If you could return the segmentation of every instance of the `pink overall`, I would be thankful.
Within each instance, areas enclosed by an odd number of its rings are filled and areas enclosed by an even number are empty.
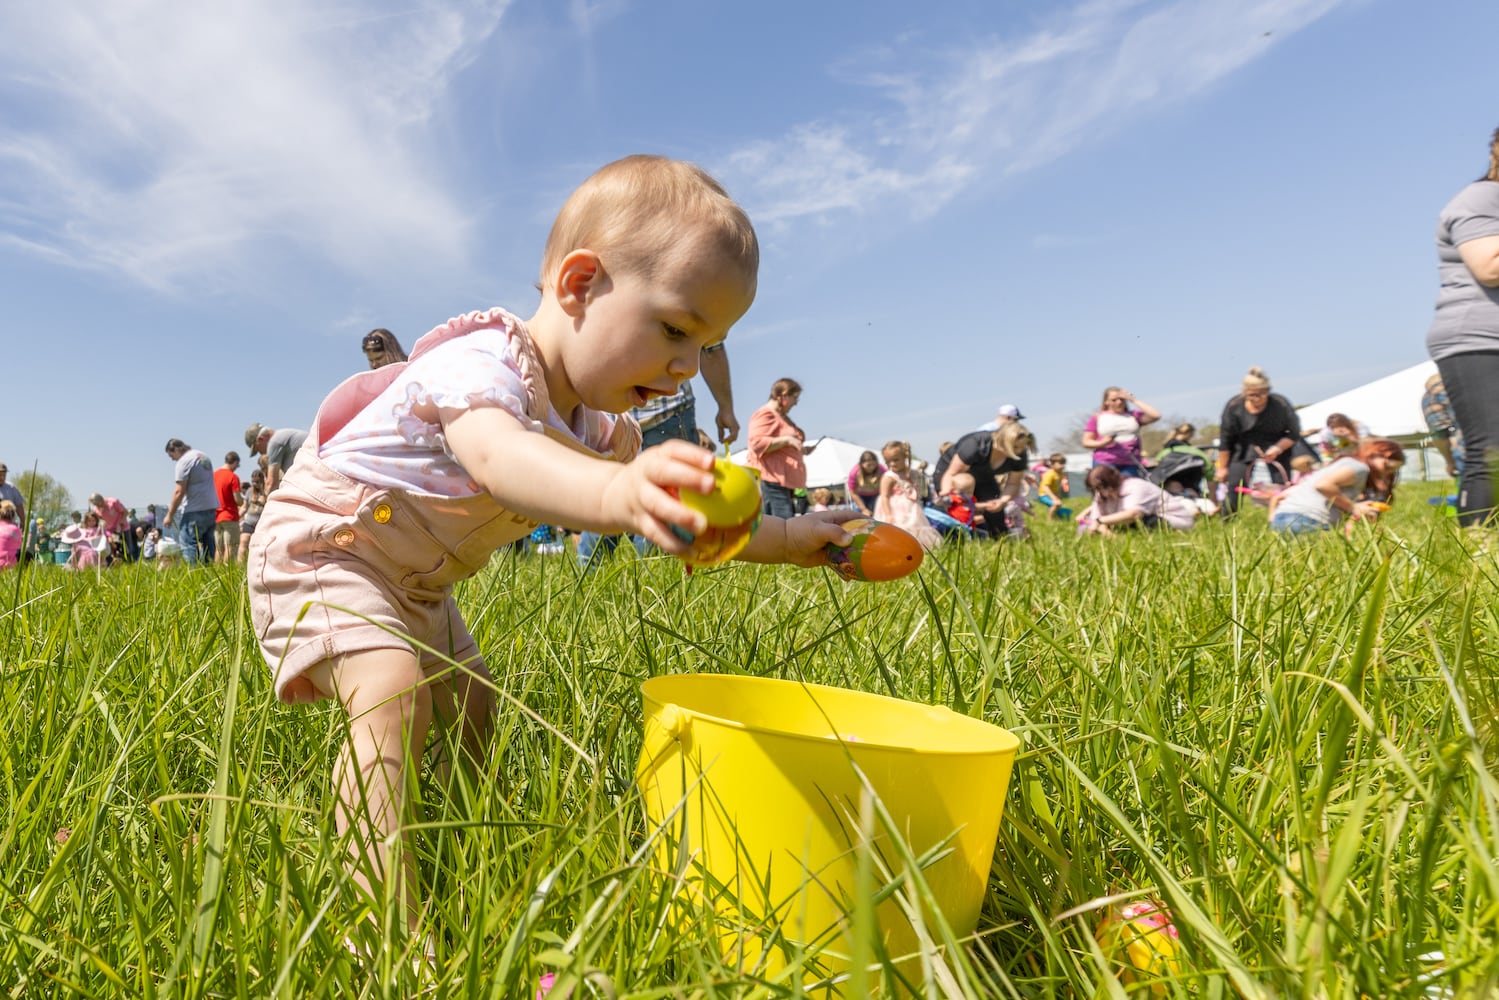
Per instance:
[[[316,663],[347,653],[389,648],[414,651],[425,669],[451,660],[483,674],[483,661],[451,595],[455,582],[480,572],[498,546],[528,535],[537,523],[505,509],[487,492],[460,498],[444,498],[361,484],[332,470],[319,459],[319,448],[398,377],[405,363],[364,372],[345,381],[325,399],[306,441],[277,491],[271,495],[251,540],[247,565],[252,622],[263,655],[274,672],[276,693],[283,702],[311,701],[329,694],[317,690],[303,673]],[[550,407],[540,366],[525,330],[501,309],[461,316],[421,337],[410,354],[413,360],[440,344],[478,329],[507,329],[525,381],[527,415],[545,424]],[[640,431],[632,418],[616,419],[609,439],[614,459],[629,460],[640,448]],[[588,450],[548,428],[548,435],[579,450]]]

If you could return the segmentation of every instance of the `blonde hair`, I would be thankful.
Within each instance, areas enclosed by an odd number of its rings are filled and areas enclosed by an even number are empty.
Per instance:
[[[972,475],[966,472],[952,474],[950,478],[952,492],[967,495],[973,494],[976,488],[976,480]]]
[[[881,451],[883,457],[889,460],[893,455],[904,457],[909,465],[911,455],[909,443],[898,440],[890,440],[883,447]]]
[[[1027,451],[1035,446],[1034,436],[1021,424],[1014,422],[1004,424],[992,433],[991,438],[994,453],[1001,454],[1007,459],[1021,458]]]
[[[1269,389],[1271,384],[1268,376],[1262,368],[1255,366],[1249,368],[1242,381],[1242,389],[1246,391],[1262,389]]]
[[[827,506],[833,502],[833,494],[831,490],[824,487],[814,489],[811,493],[811,501],[815,504]]]
[[[0,501],[0,521],[15,523],[18,517],[18,511],[14,503],[9,500]]]
[[[605,165],[584,181],[567,199],[555,220],[544,249],[541,268],[541,288],[548,288],[562,260],[574,250],[587,249],[599,254],[608,269],[652,278],[657,262],[692,242],[691,237],[704,234],[711,246],[727,254],[752,284],[756,279],[759,260],[758,240],[749,218],[716,180],[695,164],[649,155],[632,155]]]

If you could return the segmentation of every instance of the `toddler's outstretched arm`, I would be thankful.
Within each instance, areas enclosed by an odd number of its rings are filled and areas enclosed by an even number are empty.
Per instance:
[[[770,516],[764,518],[760,528],[746,547],[736,558],[744,561],[769,563],[786,562],[805,567],[829,565],[825,545],[849,545],[854,539],[840,527],[842,522],[866,516],[862,512],[848,509],[811,513],[788,520]]]
[[[673,525],[695,535],[706,529],[706,519],[667,492],[668,487],[708,492],[713,489],[712,454],[686,442],[672,441],[646,451],[631,463],[621,464],[585,455],[524,426],[508,412],[493,406],[440,412],[448,445],[460,465],[505,508],[536,521],[603,533],[627,532],[640,535],[671,555],[684,555],[689,546],[670,530]]]

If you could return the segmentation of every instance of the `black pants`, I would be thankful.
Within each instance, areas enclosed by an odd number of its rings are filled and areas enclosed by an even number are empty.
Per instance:
[[[1466,527],[1486,523],[1494,514],[1494,481],[1499,475],[1499,351],[1482,351],[1455,355],[1436,362],[1465,443],[1463,471],[1459,485],[1458,508],[1459,523]]]
[[[1221,509],[1225,515],[1235,513],[1243,496],[1236,488],[1249,485],[1249,481],[1256,459],[1245,460],[1233,459],[1228,466],[1227,493]],[[1287,481],[1285,471],[1278,463],[1266,462],[1272,481],[1278,484],[1283,484]]]

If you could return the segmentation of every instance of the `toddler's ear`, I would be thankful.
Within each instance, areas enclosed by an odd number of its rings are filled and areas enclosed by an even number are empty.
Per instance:
[[[606,279],[601,262],[597,254],[590,250],[580,249],[568,253],[560,263],[554,284],[559,304],[567,315],[576,317],[581,314],[592,296],[600,292]]]

